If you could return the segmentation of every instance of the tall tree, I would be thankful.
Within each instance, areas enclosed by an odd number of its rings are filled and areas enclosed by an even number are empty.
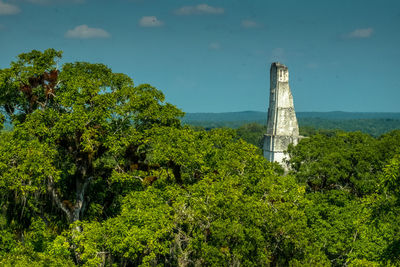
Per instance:
[[[170,104],[163,104],[164,98],[163,94],[151,86],[146,84],[135,87],[131,79],[124,74],[114,73],[104,65],[81,62],[64,64],[60,68],[57,63],[61,56],[61,52],[49,49],[43,52],[35,51],[19,55],[18,60],[11,63],[10,68],[0,70],[0,106],[6,112],[14,127],[11,133],[4,134],[0,175],[11,179],[4,179],[2,185],[24,196],[30,194],[36,197],[50,198],[56,207],[63,212],[68,222],[73,222],[83,218],[89,204],[97,200],[100,205],[109,205],[112,200],[109,195],[87,196],[92,187],[101,187],[103,192],[107,192],[107,179],[114,170],[124,169],[128,170],[133,164],[142,165],[146,163],[146,152],[143,147],[152,128],[160,126],[170,126],[179,127],[180,123],[178,117],[184,114]]]

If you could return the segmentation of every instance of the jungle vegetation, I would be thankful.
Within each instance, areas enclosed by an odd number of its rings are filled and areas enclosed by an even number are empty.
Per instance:
[[[400,113],[368,112],[361,113],[349,112],[296,112],[296,114],[302,135],[308,136],[319,131],[331,131],[340,130],[348,132],[360,131],[376,137],[393,130],[400,129]],[[245,128],[253,133],[257,127],[261,137],[265,133],[267,117],[267,113],[263,112],[248,111],[242,112],[216,113],[187,113],[182,119],[183,124],[205,129],[207,130],[224,127],[236,129]]]
[[[165,102],[163,93],[149,84],[135,85],[129,76],[114,72],[105,65],[80,62],[58,64],[63,52],[50,49],[20,54],[8,67],[0,70],[0,102],[2,123],[7,122],[11,127],[0,132],[0,266],[7,266],[305,266],[400,266],[400,131],[395,130],[376,137],[361,132],[319,131],[312,132],[296,146],[289,147],[291,172],[284,174],[281,167],[267,162],[260,153],[258,135],[244,136],[252,129],[217,129],[205,130],[181,124],[183,112],[173,105]]]

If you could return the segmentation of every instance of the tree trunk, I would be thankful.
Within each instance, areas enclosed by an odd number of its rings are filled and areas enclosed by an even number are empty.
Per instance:
[[[59,196],[55,187],[54,180],[52,176],[51,175],[48,179],[48,186],[47,184],[48,189],[53,201],[56,205],[59,208],[64,212],[67,218],[68,222],[71,222],[72,217],[72,213],[68,206],[63,202],[61,201]]]
[[[51,196],[56,206],[62,210],[66,216],[68,223],[72,223],[79,220],[82,214],[83,209],[85,206],[85,195],[87,187],[90,183],[93,177],[86,178],[83,182],[77,180],[76,185],[76,190],[75,205],[68,206],[67,201],[61,201],[56,189],[54,183],[53,177],[49,177],[48,182],[48,189]]]
[[[83,182],[78,179],[76,182],[76,195],[75,204],[72,211],[71,223],[76,222],[74,221],[80,220],[81,215],[83,215],[83,209],[85,206],[85,195],[87,187],[91,181],[93,177],[86,178]]]

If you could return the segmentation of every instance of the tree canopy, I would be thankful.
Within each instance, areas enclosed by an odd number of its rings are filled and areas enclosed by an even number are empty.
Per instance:
[[[134,266],[238,266],[365,265],[400,264],[399,217],[399,164],[400,133],[395,131],[377,138],[365,134],[336,132],[328,135],[318,134],[302,140],[297,147],[289,147],[291,172],[283,175],[282,170],[264,159],[258,148],[242,139],[245,134],[229,129],[198,130],[181,124],[182,111],[165,101],[162,92],[148,84],[135,85],[127,75],[115,73],[105,65],[82,62],[60,64],[62,53],[52,49],[21,54],[9,67],[0,70],[0,99],[1,121],[12,125],[0,133],[0,265],[11,266],[41,265]],[[257,125],[249,126],[249,138],[259,143]]]

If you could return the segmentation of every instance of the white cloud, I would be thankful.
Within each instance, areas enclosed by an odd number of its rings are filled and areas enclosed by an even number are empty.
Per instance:
[[[65,33],[65,37],[69,38],[80,39],[104,38],[109,38],[111,35],[106,31],[100,28],[91,28],[86,25],[80,25],[73,28],[75,29],[69,30]]]
[[[140,26],[145,27],[159,27],[163,25],[164,23],[162,21],[158,20],[156,16],[144,16],[140,19],[139,24]]]
[[[244,28],[256,28],[260,26],[258,23],[252,20],[242,20],[241,22],[241,26]]]
[[[353,39],[358,38],[368,38],[372,35],[374,31],[373,28],[359,28],[361,29],[356,29],[353,31],[345,35],[344,37]]]
[[[221,49],[221,47],[220,43],[216,42],[213,42],[209,44],[208,48],[211,50],[217,50]]]
[[[34,4],[47,4],[51,3],[51,0],[28,0],[26,1]]]
[[[175,14],[180,15],[192,15],[211,14],[222,14],[224,13],[224,9],[223,8],[210,6],[206,4],[198,4],[200,5],[192,6],[185,6],[175,10]]]
[[[73,3],[80,4],[85,2],[85,0],[26,0],[26,1],[34,4],[45,5],[61,3]]]
[[[6,3],[0,0],[0,15],[12,15],[16,14],[20,12],[20,8],[18,6]]]

